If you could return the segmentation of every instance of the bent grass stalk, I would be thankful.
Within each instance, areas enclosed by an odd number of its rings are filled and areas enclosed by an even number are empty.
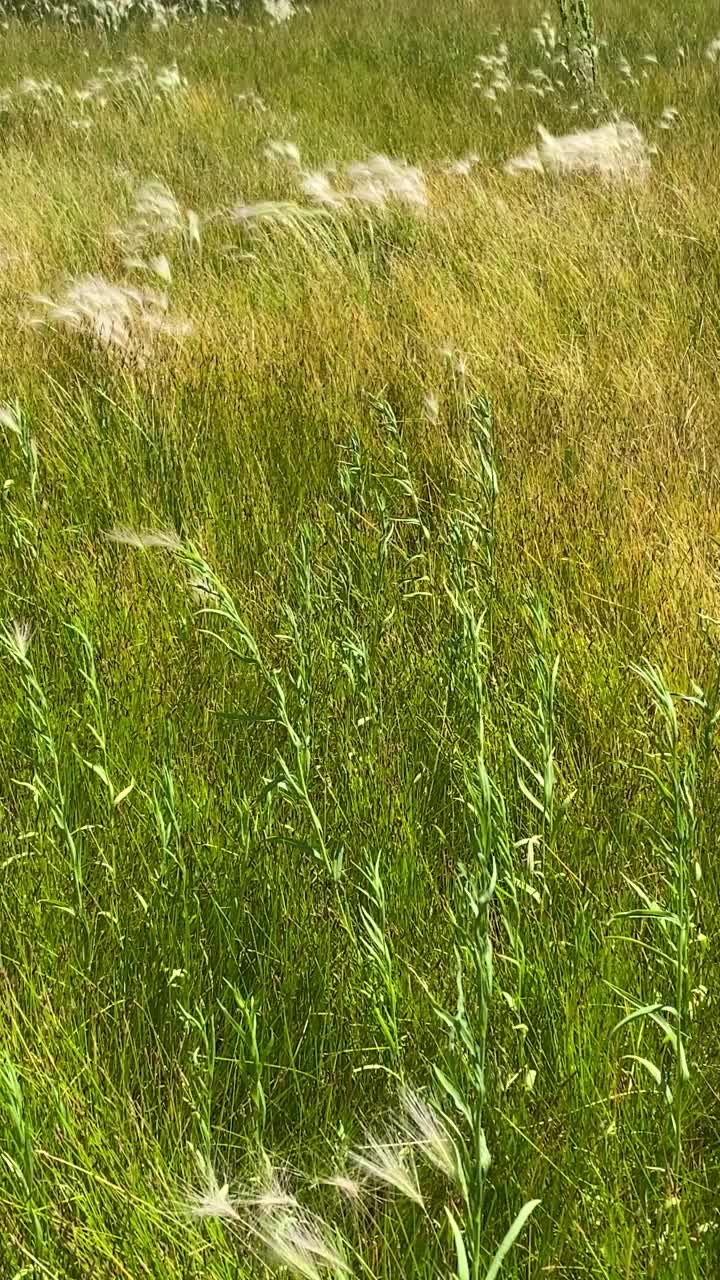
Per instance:
[[[688,1241],[683,1230],[685,1173],[684,1122],[691,1079],[688,1051],[693,1003],[696,990],[694,956],[697,949],[696,909],[701,870],[698,855],[698,823],[695,805],[695,761],[693,752],[682,745],[676,701],[661,671],[647,661],[634,670],[647,691],[659,723],[660,738],[659,763],[645,771],[656,792],[666,822],[665,829],[647,828],[659,860],[660,894],[627,877],[625,881],[639,905],[614,915],[614,921],[637,926],[637,935],[619,935],[619,939],[641,949],[662,991],[660,998],[648,1002],[642,995],[613,988],[631,1010],[613,1027],[613,1035],[633,1026],[655,1026],[661,1033],[671,1067],[640,1052],[639,1045],[629,1059],[643,1069],[661,1091],[672,1132],[669,1158],[670,1202],[675,1208],[676,1275],[682,1275],[682,1257]],[[705,707],[705,697],[688,699]]]
[[[49,703],[37,676],[31,656],[31,635],[29,626],[16,623],[0,631],[0,644],[17,667],[24,706],[30,726],[35,750],[34,772],[31,780],[18,783],[31,792],[39,808],[45,807],[52,824],[59,833],[60,843],[69,866],[73,893],[64,907],[78,922],[84,932],[86,948],[90,946],[91,937],[86,912],[83,851],[79,835],[72,825],[68,794],[62,780],[61,760],[51,721]],[[50,845],[56,844],[52,829],[48,834]]]

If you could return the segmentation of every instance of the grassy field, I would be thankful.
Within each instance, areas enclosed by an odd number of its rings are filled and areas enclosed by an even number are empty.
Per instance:
[[[8,17],[0,29],[1,567],[0,1276],[218,1280],[266,1274],[377,1278],[714,1277],[720,1274],[720,901],[717,724],[720,710],[720,238],[717,208],[719,69],[711,5],[607,1],[547,18],[531,0],[318,0],[279,23],[258,7],[173,21]]]

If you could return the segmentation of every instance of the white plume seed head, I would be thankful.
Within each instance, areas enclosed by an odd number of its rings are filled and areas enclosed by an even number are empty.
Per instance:
[[[250,226],[265,222],[274,222],[281,225],[289,225],[300,215],[304,212],[299,206],[291,202],[266,200],[247,204],[238,204],[230,212],[230,219],[238,224]]]
[[[262,0],[262,4],[265,11],[275,25],[279,25],[287,21],[295,15],[296,10],[292,0]]]
[[[187,237],[191,246],[196,249],[200,249],[201,245],[201,225],[200,218],[195,210],[191,209],[187,211]]]
[[[277,1210],[261,1214],[256,1223],[250,1223],[250,1228],[264,1246],[272,1262],[307,1280],[319,1280],[323,1273],[329,1271],[336,1277],[341,1274],[349,1274],[350,1269],[337,1240],[331,1233],[326,1223],[317,1216],[297,1205],[291,1210]]]
[[[422,1207],[424,1203],[417,1179],[417,1173],[412,1156],[408,1153],[406,1145],[392,1138],[382,1139],[370,1135],[361,1151],[350,1152],[349,1160],[363,1180],[397,1192]]]
[[[239,1220],[239,1216],[230,1197],[228,1183],[220,1185],[213,1169],[208,1166],[205,1172],[205,1185],[199,1190],[190,1192],[186,1198],[186,1207],[191,1217],[198,1220],[209,1219],[217,1219],[235,1222]]]
[[[451,1181],[456,1181],[458,1177],[458,1161],[455,1145],[444,1123],[435,1111],[413,1090],[405,1088],[401,1096],[401,1101],[403,1112],[401,1123],[401,1134],[413,1148],[420,1150],[427,1160],[431,1163]]]
[[[172,274],[169,261],[166,255],[162,254],[152,256],[148,261],[148,266],[152,272],[167,283],[171,283],[172,279]]]
[[[273,1212],[279,1210],[296,1210],[300,1207],[296,1198],[287,1188],[280,1173],[275,1169],[268,1167],[264,1172],[263,1182],[259,1191],[245,1195],[238,1202],[245,1208],[259,1209],[265,1212]]]
[[[258,113],[259,114],[266,112],[268,109],[267,105],[261,97],[253,90],[247,90],[237,95],[236,100],[238,104]]]
[[[428,203],[424,174],[419,168],[381,154],[374,154],[366,160],[353,163],[345,169],[341,184],[335,184],[327,171],[300,171],[300,183],[303,193],[316,203],[332,208],[340,208],[351,203],[382,209],[390,205],[402,205],[418,210],[424,209]]]
[[[171,95],[186,87],[188,82],[181,74],[176,62],[168,66],[160,68],[155,77],[154,83],[156,88],[162,93],[167,95]]]
[[[305,195],[316,203],[331,208],[340,208],[346,204],[346,197],[335,188],[328,175],[321,171],[303,172],[301,179],[301,189]]]
[[[156,548],[172,552],[181,551],[183,544],[174,531],[152,530],[136,530],[123,526],[119,526],[109,531],[105,535],[107,541],[122,545],[126,545],[138,549]]]
[[[430,424],[434,425],[438,422],[440,409],[438,397],[434,392],[426,392],[423,397],[423,406],[424,416]]]
[[[356,1179],[352,1178],[345,1174],[338,1173],[327,1178],[323,1179],[323,1184],[334,1188],[349,1199],[355,1201],[360,1198],[362,1191],[361,1183]]]
[[[468,176],[479,162],[480,156],[476,153],[468,153],[468,154],[454,161],[450,161],[445,165],[443,172],[448,176],[457,176],[459,177]]]
[[[378,206],[393,202],[421,208],[425,207],[428,202],[424,176],[420,169],[377,153],[366,161],[354,163],[346,170],[349,183],[349,197],[361,203]]]
[[[267,146],[265,150],[265,157],[269,160],[284,162],[295,168],[299,168],[301,163],[301,158],[299,149],[294,143],[284,140],[273,140]]]
[[[22,659],[26,658],[29,648],[32,634],[30,624],[16,620],[11,625],[11,635],[12,641],[19,655]]]
[[[14,406],[6,403],[0,407],[0,425],[11,431],[17,436],[20,431],[20,425],[17,410]]]
[[[574,174],[594,174],[608,180],[642,181],[648,176],[650,168],[650,149],[639,129],[631,122],[621,121],[599,126],[594,129],[556,137],[540,125],[538,145],[514,157],[505,164],[504,171],[513,177],[523,172],[547,173],[558,176]]]
[[[68,285],[58,299],[45,296],[35,296],[34,301],[44,309],[44,315],[35,316],[30,323],[36,327],[48,322],[56,327],[80,334],[109,350],[127,351],[142,359],[149,354],[149,340],[152,333],[180,338],[187,335],[191,328],[188,322],[168,319],[168,298],[163,294],[123,284],[112,283],[99,276],[84,276]]]

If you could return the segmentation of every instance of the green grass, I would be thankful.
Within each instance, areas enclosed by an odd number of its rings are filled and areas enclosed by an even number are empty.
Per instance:
[[[0,400],[14,406],[2,421],[0,733],[0,1271],[3,1277],[233,1277],[265,1274],[268,1232],[278,1239],[299,1210],[243,1208],[271,1169],[327,1229],[356,1277],[441,1276],[503,1277],[714,1278],[720,1266],[720,1123],[717,718],[720,713],[718,389],[717,68],[703,54],[716,32],[706,5],[597,4],[598,88],[572,84],[543,100],[521,89],[540,56],[529,35],[542,9],[466,0],[319,0],[286,24],[216,15],[156,31],[140,20],[111,33],[10,20],[1,37],[7,102],[2,119]],[[118,352],[72,331],[26,323],[83,274],[167,289],[170,315],[190,319],[192,334]],[[532,145],[538,123],[558,134],[607,122],[619,112],[657,146],[646,183],[504,174],[503,161]],[[271,140],[296,142],[307,169],[342,168],[379,150],[424,169],[429,207],[312,212],[289,167],[264,156]],[[172,188],[186,230],[148,238],[147,252],[168,255],[172,283],[128,274],[114,228],[128,226],[137,189],[150,178]],[[370,1133],[406,1152],[407,1191],[383,1194],[363,1178],[359,1204],[325,1180],[348,1169]],[[441,1156],[420,1144],[413,1164],[399,1117],[408,1087],[436,1109]],[[102,66],[124,67],[133,54],[147,59],[146,79],[116,89],[105,107],[71,97]],[[514,86],[498,113],[472,86],[478,59],[503,41]],[[289,224],[232,222],[230,207],[268,200],[300,204]],[[189,1203],[229,1182],[226,1220],[191,1219]],[[188,87],[162,97],[153,78],[176,60]],[[24,76],[61,84],[65,95],[16,93]],[[171,531],[164,546],[134,546],[127,530]],[[446,162],[476,152],[470,176],[448,176]],[[187,234],[187,210],[200,215],[201,248]],[[666,105],[680,113],[671,131],[657,126]],[[237,101],[251,89],[267,110]]]

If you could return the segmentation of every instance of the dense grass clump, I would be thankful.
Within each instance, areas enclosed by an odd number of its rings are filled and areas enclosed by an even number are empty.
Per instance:
[[[706,6],[563,2],[553,10],[466,0],[317,0],[308,7],[269,3],[173,14],[157,5],[8,9],[2,36],[0,435],[2,454],[0,1089],[0,1269],[3,1277],[309,1277],[714,1277],[720,1270],[720,1057],[717,1050],[720,651],[718,397],[720,243],[714,197],[720,44]]]

